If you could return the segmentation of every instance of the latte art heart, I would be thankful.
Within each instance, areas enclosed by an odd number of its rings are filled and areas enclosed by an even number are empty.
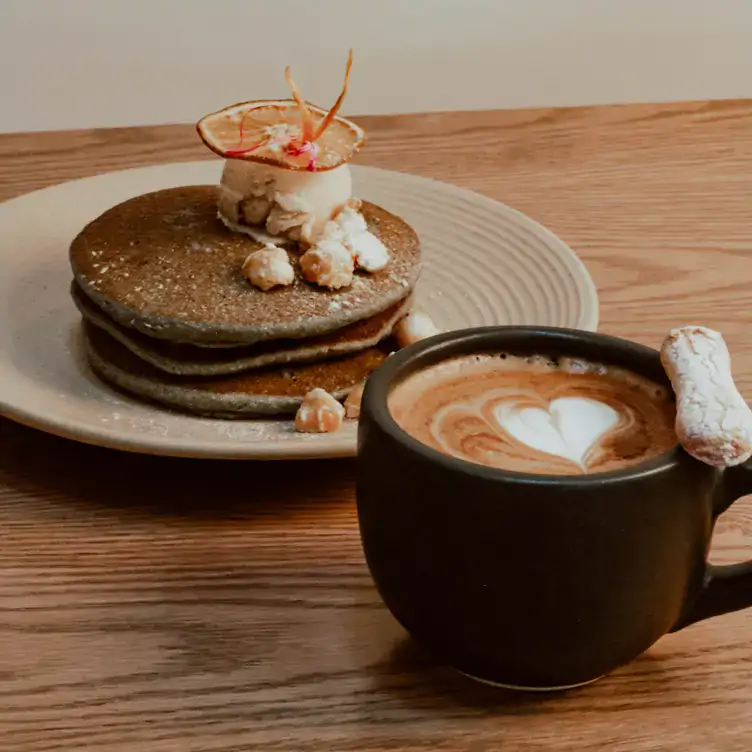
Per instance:
[[[516,404],[502,402],[495,407],[493,414],[500,427],[515,439],[534,449],[573,461],[585,469],[585,460],[590,449],[620,421],[619,414],[609,405],[584,397],[561,397],[550,402],[547,410],[537,407],[520,407]]]
[[[389,395],[389,408],[397,423],[415,438],[441,452],[474,463],[521,472],[568,475],[608,471],[639,462],[676,446],[675,407],[670,390],[636,374],[613,367],[572,360],[552,361],[544,357],[484,354],[459,357],[434,365],[407,378]]]

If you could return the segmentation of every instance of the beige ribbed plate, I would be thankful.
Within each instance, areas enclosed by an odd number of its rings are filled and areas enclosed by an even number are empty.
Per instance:
[[[117,172],[59,185],[0,204],[0,413],[48,432],[99,445],[154,454],[230,458],[286,458],[354,456],[356,449],[356,425],[350,424],[334,435],[296,435],[289,421],[219,421],[186,416],[139,403],[110,390],[90,373],[81,355],[78,314],[69,296],[68,244],[82,226],[110,206],[140,193],[181,185],[218,182],[221,164],[217,161],[165,165]],[[586,269],[567,246],[538,224],[502,204],[460,188],[409,175],[361,167],[353,169],[357,194],[405,218],[421,234],[425,268],[418,289],[419,305],[427,310],[441,329],[503,324],[553,325],[593,330],[597,327],[597,294]]]

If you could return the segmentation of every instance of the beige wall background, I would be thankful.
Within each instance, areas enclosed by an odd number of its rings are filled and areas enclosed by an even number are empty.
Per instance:
[[[345,112],[378,114],[430,110],[495,108],[752,96],[752,0],[307,0],[0,0],[0,132],[194,121],[204,113],[236,101],[286,95],[282,69],[289,62],[307,99],[327,106],[337,95],[348,47],[355,48],[355,64]]]

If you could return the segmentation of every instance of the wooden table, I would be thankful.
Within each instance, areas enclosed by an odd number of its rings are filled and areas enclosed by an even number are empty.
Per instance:
[[[649,654],[593,686],[563,695],[542,697],[507,694],[470,683],[432,661],[409,642],[376,596],[362,557],[353,502],[354,461],[264,465],[139,457],[77,445],[0,420],[0,749],[10,751],[195,752],[386,750],[575,750],[748,751],[752,746],[752,612],[726,616],[663,639]],[[726,333],[742,388],[752,398],[752,102],[701,103],[362,118],[371,138],[359,161],[455,182],[509,203],[549,226],[581,255],[595,278],[602,301],[602,329],[656,346],[671,325],[703,323]],[[210,156],[188,125],[0,136],[0,199],[68,179],[120,168]],[[714,559],[728,561],[752,556],[752,506],[741,501],[725,516],[714,541]]]

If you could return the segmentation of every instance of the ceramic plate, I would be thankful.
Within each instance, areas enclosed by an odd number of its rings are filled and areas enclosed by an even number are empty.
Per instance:
[[[356,451],[356,427],[352,422],[332,435],[296,435],[291,421],[265,420],[223,421],[187,416],[143,404],[111,390],[90,372],[81,354],[78,314],[69,298],[70,271],[68,263],[68,244],[83,225],[112,205],[142,193],[174,186],[217,182],[222,164],[216,160],[155,166],[116,172],[62,184],[16,198],[0,205],[0,412],[18,421],[61,436],[108,447],[162,455],[256,459],[353,456]],[[596,330],[598,313],[597,294],[585,267],[565,244],[534,221],[504,205],[469,191],[415,176],[363,167],[353,167],[356,194],[405,218],[422,238],[424,269],[417,291],[418,302],[444,330],[484,325],[547,325]]]

